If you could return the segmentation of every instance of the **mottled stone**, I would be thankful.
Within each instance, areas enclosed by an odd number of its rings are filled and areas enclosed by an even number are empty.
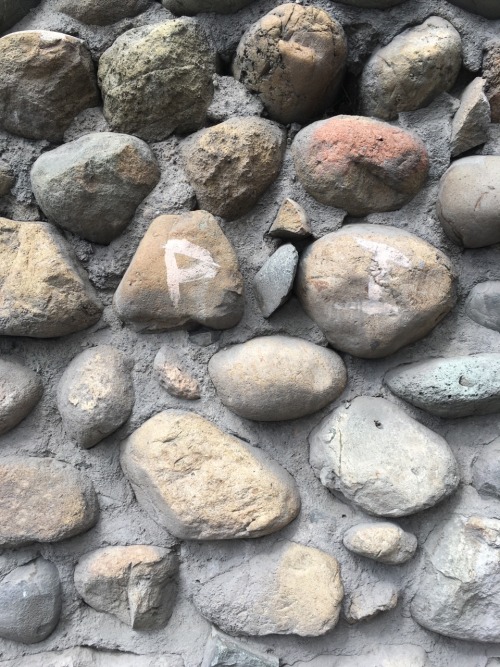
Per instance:
[[[243,417],[259,421],[278,421],[298,418],[314,413],[335,400],[344,390],[347,378],[344,363],[335,352],[301,339],[278,335],[255,338],[243,344],[236,345],[215,354],[210,360],[208,368],[219,398],[229,409]]]
[[[344,617],[349,624],[353,624],[363,621],[367,621],[384,612],[394,609],[398,603],[398,590],[394,585],[387,582],[372,582],[374,583],[364,585],[354,591],[344,603]]]
[[[198,400],[201,396],[201,391],[199,383],[192,370],[189,360],[185,360],[176,352],[175,348],[165,345],[158,352],[154,360],[154,368],[155,374],[161,386],[171,395],[177,398],[188,400]]]
[[[144,236],[115,294],[114,305],[121,319],[141,330],[153,331],[200,325],[218,329],[226,329],[235,326],[242,317],[244,306],[244,286],[235,251],[213,216],[203,210],[178,215],[161,216],[155,219]]]
[[[294,519],[300,510],[300,497],[293,478],[260,450],[224,432],[202,417],[192,413],[174,410],[160,413],[148,420],[121,445],[121,465],[134,490],[139,503],[159,524],[165,526],[171,534],[182,539],[208,540],[258,537],[278,531]]]
[[[15,182],[15,179],[11,168],[9,164],[2,160],[0,160],[0,197],[8,195]]]
[[[293,634],[306,637],[322,635],[334,628],[338,621],[343,595],[339,564],[336,559],[317,549],[290,542],[280,542],[266,553],[252,558],[246,562],[210,579],[194,597],[194,602],[203,616],[227,633],[246,635]]]
[[[162,0],[163,6],[175,14],[180,15],[195,15],[199,13],[213,12],[215,13],[228,14],[235,13],[255,0]]]
[[[327,488],[342,499],[347,500],[369,514],[388,517],[398,517],[412,514],[433,506],[454,492],[459,482],[458,465],[451,450],[443,438],[407,415],[402,409],[384,399],[360,396],[346,406],[338,408],[315,428],[309,436],[310,452],[310,462],[315,474]]]
[[[494,123],[500,123],[500,45],[497,43],[491,43],[486,50],[483,61],[483,76],[486,81],[486,94],[490,104],[491,112],[491,121]],[[500,18],[500,7],[496,2],[495,5],[496,18]]]
[[[483,326],[500,332],[500,281],[487,281],[489,282],[480,283],[474,286],[469,295],[466,302],[466,313],[468,317]]]
[[[222,76],[214,75],[214,96],[211,104],[207,112],[207,119],[212,123],[220,123],[225,121],[232,117],[260,116],[264,110],[264,106],[260,99],[256,96],[251,94],[244,85],[231,76]]]
[[[74,18],[83,23],[91,25],[104,26],[115,23],[125,18],[131,18],[144,11],[151,5],[151,0],[120,0],[120,2],[97,0],[78,0],[78,3],[73,0],[57,0],[55,4],[55,9]]]
[[[489,19],[500,19],[500,6],[496,0],[448,0],[452,4]]]
[[[466,88],[461,97],[460,106],[454,117],[452,125],[451,150],[453,157],[461,154],[484,143],[488,140],[488,134],[491,118],[490,104],[485,94],[485,80],[478,76]]]
[[[472,466],[472,480],[473,485],[480,494],[485,495],[500,497],[500,438],[497,438],[490,443],[480,448]]]
[[[43,391],[43,385],[39,376],[32,370],[6,357],[0,357],[0,435],[6,433],[18,424],[30,413],[41,398]]]
[[[282,246],[272,255],[268,259],[255,276],[253,281],[253,285],[259,307],[264,317],[268,318],[282,305],[287,301],[293,288],[298,262],[298,253],[294,246],[290,244],[286,244]]]
[[[83,646],[59,651],[44,652],[0,662],[1,667],[43,667],[80,667],[186,667],[183,658],[177,655],[159,654],[136,655],[138,654],[119,651],[113,651],[97,650]]]
[[[0,6],[0,33],[4,32],[10,28],[23,18],[28,12],[39,4],[41,0],[2,0],[2,4]]]
[[[279,667],[279,659],[266,653],[257,652],[246,644],[244,644],[225,635],[212,627],[211,635],[207,643],[201,667]]]
[[[273,223],[268,233],[273,237],[295,240],[302,239],[311,236],[312,232],[310,224],[306,213],[302,206],[290,198],[286,198],[283,202]]]
[[[195,191],[199,207],[213,214],[232,220],[247,213],[279,175],[285,150],[285,134],[278,125],[270,121],[252,116],[231,119],[195,134],[186,141],[183,150],[185,169],[188,179]]]
[[[406,532],[396,524],[388,522],[361,523],[354,526],[345,533],[343,539],[344,546],[349,550],[358,555],[366,557],[385,564],[394,565],[403,564],[413,557],[417,548],[417,539],[413,534]]]

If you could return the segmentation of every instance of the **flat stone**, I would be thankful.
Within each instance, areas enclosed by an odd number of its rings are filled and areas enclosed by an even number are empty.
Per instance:
[[[99,549],[83,556],[76,566],[74,575],[75,587],[85,602],[96,610],[114,615],[121,621],[136,630],[161,628],[166,625],[171,615],[175,601],[177,586],[175,579],[178,569],[178,561],[176,555],[165,549],[154,546],[140,545],[114,546]]]
[[[72,466],[53,459],[23,456],[7,456],[0,459],[0,547],[10,548],[38,542],[57,542],[85,532],[94,526],[98,519],[99,507],[96,494],[91,481]]]
[[[344,390],[347,379],[344,363],[335,352],[301,339],[278,335],[253,338],[249,341],[218,352],[210,359],[208,367],[210,376],[215,386],[218,396],[224,405],[240,416],[259,421],[277,421],[299,418],[316,412],[335,400]]]
[[[213,424],[197,414],[174,410],[159,413],[147,421],[121,444],[121,464],[140,504],[156,522],[167,528],[171,534],[181,539],[209,540],[258,537],[278,531],[294,519],[300,510],[300,497],[293,478],[282,468],[261,451],[222,431]]]
[[[221,123],[233,117],[260,116],[264,110],[264,106],[260,99],[249,92],[244,85],[231,76],[224,76],[214,75],[214,96],[211,104],[207,112],[207,119],[212,123]]]
[[[188,139],[183,148],[184,165],[187,177],[196,194],[199,207],[221,217],[231,220],[241,216],[250,211],[261,196],[276,179],[280,172],[285,150],[285,133],[276,123],[253,116],[230,119],[213,127],[200,131]]]
[[[194,15],[200,13],[215,12],[213,13],[230,14],[234,13],[251,3],[255,0],[162,0],[163,6],[175,14],[180,15]]]
[[[462,48],[460,35],[450,22],[433,15],[420,25],[410,28],[394,38],[390,43],[375,51],[365,67],[361,78],[360,91],[362,107],[366,115],[373,116],[387,120],[395,120],[400,112],[413,111],[426,106],[441,93],[449,91],[453,86],[461,68],[462,60]]]
[[[123,0],[120,2],[102,2],[102,0],[80,0],[76,3],[71,0],[56,0],[55,9],[74,18],[83,23],[91,25],[106,26],[117,22],[123,19],[133,17],[146,10],[151,6],[151,0]]]
[[[194,602],[201,614],[228,634],[246,635],[293,634],[305,637],[320,636],[334,628],[339,618],[343,594],[339,565],[336,559],[317,549],[290,542],[280,542],[266,553],[252,558],[246,562],[210,579],[194,597]]]
[[[241,39],[233,63],[233,75],[261,99],[271,118],[281,123],[304,122],[320,114],[333,103],[344,74],[347,58],[347,39],[341,24],[320,8],[287,2],[276,7],[248,28]]]
[[[373,582],[355,590],[351,596],[344,603],[344,617],[349,624],[353,624],[363,621],[367,621],[384,612],[394,609],[398,603],[398,591],[395,586],[387,582]]]
[[[489,282],[480,283],[474,286],[467,299],[465,308],[467,316],[476,322],[485,327],[498,331],[500,331],[500,281],[487,281]]]
[[[0,218],[0,335],[27,336],[37,338],[49,338],[67,335],[88,328],[99,320],[103,309],[85,273],[78,263],[68,245],[52,225],[44,223],[18,222]]]
[[[500,567],[500,520],[478,516],[453,515],[448,521],[434,529],[424,545],[425,559],[417,591],[411,603],[411,613],[414,619],[425,628],[442,635],[477,642],[500,642],[500,630],[497,621],[500,610],[500,584],[498,574]]]
[[[182,18],[132,29],[122,34],[102,56],[99,61],[98,75],[104,102],[104,114],[112,130],[135,135],[147,141],[161,141],[175,132],[180,134],[192,132],[203,126],[213,95],[212,77],[215,72],[216,53],[200,24],[193,20]]]
[[[0,436],[9,431],[20,423],[33,409],[42,397],[43,391],[43,385],[39,375],[30,369],[6,357],[0,357]]]
[[[30,644],[42,641],[50,635],[56,627],[59,620],[62,605],[60,580],[58,571],[54,564],[42,558],[38,558],[25,565],[15,568],[0,580],[0,637],[12,641]]]
[[[191,328],[198,325],[219,329],[226,329],[235,326],[241,319],[244,307],[244,285],[235,251],[213,216],[204,211],[196,211],[177,215],[161,216],[155,219],[144,236],[114,296],[114,305],[121,319],[139,330],[148,331],[165,330],[182,327]]]
[[[494,123],[500,123],[500,45],[494,42],[486,47],[483,63],[483,76],[486,81],[486,94],[490,104],[491,112],[491,121]],[[490,10],[496,14],[496,18],[500,18],[500,7],[495,3],[495,9]]]
[[[269,230],[268,234],[273,237],[296,240],[302,239],[311,236],[312,232],[310,224],[306,213],[302,206],[290,198],[286,198],[282,204],[278,212],[277,216]]]
[[[108,345],[101,345],[89,349],[76,356],[69,365],[60,379],[57,391],[57,404],[66,433],[82,447],[91,448],[123,425],[131,415],[135,398],[130,370],[132,365],[120,351]]]
[[[456,300],[453,269],[450,260],[441,252],[420,238],[403,230],[383,225],[355,224],[326,235],[308,247],[301,257],[296,280],[296,293],[307,314],[316,322],[334,348],[362,358],[379,358],[394,353],[400,348],[424,337],[438,324],[453,307]]]
[[[486,18],[493,19],[500,19],[500,7],[497,0],[448,0],[451,4],[455,5],[475,14],[478,14]]]
[[[482,156],[477,155],[456,160],[441,178],[437,204],[437,212],[445,233],[456,243],[468,248],[475,248],[487,246],[500,242],[500,156]]]
[[[2,160],[0,160],[0,197],[8,195],[15,182],[15,179],[11,168],[9,164]]]
[[[155,654],[139,655],[129,652],[97,650],[83,646],[59,651],[54,651],[38,653],[34,655],[17,658],[12,660],[0,661],[2,667],[48,667],[185,667],[183,659],[179,655]]]
[[[339,115],[329,119],[312,123],[299,132],[292,143],[292,153],[298,178],[308,193],[321,203],[343,209],[353,216],[364,216],[372,212],[390,211],[399,209],[413,199],[422,188],[427,179],[429,167],[428,153],[423,143],[415,135],[381,121],[363,117]]]
[[[198,400],[201,396],[201,392],[200,385],[193,372],[192,367],[189,361],[185,360],[176,352],[175,348],[165,345],[158,351],[153,364],[156,377],[163,388],[171,395],[177,398],[188,400]]]
[[[213,628],[207,644],[201,666],[202,667],[279,667],[279,659],[270,655],[255,651],[245,644],[229,637]]]
[[[476,490],[482,495],[500,497],[500,438],[497,438],[490,443],[480,448],[478,453],[475,458],[472,467],[472,483]]]
[[[90,53],[82,40],[60,33],[42,30],[11,33],[0,39],[0,70],[2,74],[0,82],[0,129],[30,139],[44,139],[55,142],[61,142],[65,131],[76,116],[85,108],[98,106],[99,100],[94,67]]]
[[[0,7],[0,33],[5,32],[23,18],[28,12],[39,4],[41,0],[3,0],[2,4]]]
[[[491,119],[490,105],[485,93],[485,79],[478,77],[467,86],[462,94],[459,108],[454,117],[452,125],[451,148],[452,156],[455,157],[486,142],[489,136],[488,132]]]
[[[454,492],[460,480],[457,463],[451,450],[443,438],[407,415],[403,410],[385,399],[359,396],[346,406],[338,408],[315,428],[309,436],[310,452],[310,462],[315,474],[327,488],[342,499],[349,501],[367,513],[375,516],[396,517],[410,515],[433,506]]]
[[[421,647],[410,644],[404,644],[402,645],[377,645],[372,648],[366,653],[356,656],[342,656],[335,659],[335,667],[430,667],[427,657],[426,651]],[[296,662],[294,667],[332,667],[332,655],[328,656],[321,656],[306,662]]]
[[[298,264],[298,253],[294,246],[290,244],[286,244],[282,246],[272,255],[268,259],[255,276],[253,281],[253,285],[259,307],[264,317],[268,318],[282,305],[288,300],[292,290]]]
[[[94,132],[42,154],[35,163],[31,171],[32,189],[40,207],[51,222],[92,242],[107,244],[120,235],[131,221],[138,206],[159,181],[160,173],[156,159],[147,144],[135,137],[109,132]]]
[[[406,532],[396,524],[387,522],[360,523],[354,526],[344,534],[343,543],[346,548],[356,554],[385,564],[396,565],[405,563],[414,557],[417,547],[417,539],[413,534]]]

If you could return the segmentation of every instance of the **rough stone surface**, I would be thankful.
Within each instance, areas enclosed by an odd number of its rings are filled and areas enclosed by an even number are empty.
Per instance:
[[[175,132],[188,133],[200,128],[204,123],[213,95],[212,77],[215,72],[215,53],[200,25],[192,19],[177,19],[130,30],[119,37],[100,59],[98,72],[99,82],[104,100],[104,114],[112,130],[136,135],[147,141],[160,141]]]
[[[298,263],[298,252],[292,244],[285,244],[278,249],[265,263],[258,272],[254,278],[253,285],[257,300],[264,317],[269,317],[282,305],[286,302],[289,297],[293,287]]]
[[[84,532],[94,526],[98,519],[99,507],[96,494],[92,483],[72,466],[50,458],[7,456],[0,459],[0,547],[13,547],[36,542],[56,542]]]
[[[43,384],[39,376],[32,370],[6,357],[0,357],[0,436],[9,431],[20,423],[33,409],[39,401],[43,393]]]
[[[123,0],[120,2],[104,2],[101,0],[80,0],[76,3],[71,0],[56,0],[56,9],[74,18],[83,23],[99,26],[104,26],[112,24],[125,18],[131,18],[144,11],[150,6],[152,0]]]
[[[91,133],[44,154],[35,162],[31,172],[31,182],[37,202],[50,221],[92,242],[108,244],[119,235],[131,221],[139,204],[159,181],[160,175],[156,159],[147,144],[136,138],[121,134],[101,132]]]
[[[490,104],[491,110],[491,119],[493,123],[500,123],[500,45],[494,42],[486,51],[483,62],[483,75],[486,81],[486,94]],[[498,6],[495,10],[497,14],[496,18],[500,18],[500,10]]]
[[[317,549],[290,542],[279,544],[264,555],[257,556],[207,581],[193,600],[201,613],[225,632],[246,635],[292,634],[306,637],[323,635],[337,625],[343,594],[339,564],[335,558]]]
[[[490,104],[485,94],[485,80],[479,76],[467,86],[462,95],[459,108],[453,120],[452,128],[451,145],[452,156],[454,157],[487,142],[491,116]]]
[[[363,621],[367,621],[384,612],[394,609],[398,603],[398,591],[395,586],[387,582],[373,582],[373,583],[362,586],[351,595],[344,604],[344,615],[348,624],[353,624]]]
[[[114,304],[119,316],[127,323],[131,323],[141,330],[153,331],[192,326],[196,324],[221,329],[234,327],[243,315],[243,281],[234,250],[213,216],[203,210],[179,215],[161,216],[155,219],[144,236],[114,296]]]
[[[234,219],[248,212],[277,177],[281,169],[285,147],[285,137],[281,128],[273,122],[253,117],[234,118],[195,134],[186,141],[183,151],[186,172],[188,179],[195,191],[200,208],[227,219]]]
[[[343,656],[336,659],[334,663],[335,667],[430,667],[425,650],[417,646],[410,644],[405,645],[375,646],[366,653],[358,656]],[[332,667],[331,656],[325,656],[303,663],[301,662],[297,663],[297,667]]]
[[[480,494],[485,495],[500,497],[500,438],[497,438],[490,443],[482,447],[472,465],[473,485]]]
[[[27,564],[16,568],[0,579],[0,637],[13,641],[30,644],[42,641],[52,633],[58,623],[62,605],[61,594],[61,587],[58,570],[53,564],[41,557]]]
[[[483,326],[492,329],[496,331],[500,331],[500,281],[490,281],[478,284],[473,287],[466,302],[466,312],[469,318]]]
[[[175,14],[182,15],[195,15],[199,13],[212,12],[224,14],[230,14],[238,11],[251,3],[255,0],[207,0],[179,0],[162,0],[162,5]]]
[[[384,226],[356,224],[326,235],[308,247],[301,257],[297,277],[296,292],[306,312],[318,324],[333,347],[359,357],[374,358],[390,355],[405,345],[422,338],[432,330],[452,308],[455,302],[454,277],[449,259],[441,252],[420,238],[400,229]]]
[[[0,197],[8,195],[15,182],[15,179],[9,164],[2,160],[0,160]]]
[[[261,421],[278,421],[297,418],[317,411],[334,401],[344,390],[347,378],[344,363],[336,353],[301,339],[283,336],[268,336],[255,338],[247,342],[219,352],[210,359],[209,372],[220,399],[229,409],[246,418]]]
[[[339,116],[310,124],[298,133],[292,145],[292,153],[298,178],[308,193],[321,203],[343,209],[353,216],[363,216],[371,212],[396,210],[408,203],[422,188],[427,178],[429,165],[427,150],[421,140],[410,133],[381,121],[359,116]]]
[[[233,117],[260,116],[263,112],[264,106],[260,99],[250,93],[243,84],[238,81],[231,76],[222,76],[214,75],[214,96],[211,104],[207,112],[207,119],[212,123],[221,123]]]
[[[212,632],[206,647],[203,661],[200,667],[279,667],[279,659],[272,656],[260,652],[256,652],[247,645],[235,640],[212,628]]]
[[[408,416],[397,406],[382,398],[356,397],[349,406],[338,408],[315,428],[309,437],[311,466],[322,483],[335,494],[339,494],[369,514],[390,517],[399,517],[415,513],[433,506],[454,492],[459,482],[458,466],[454,456],[445,439]]]
[[[500,7],[496,1],[497,0],[447,0],[451,3],[468,11],[490,19],[500,19]]]
[[[190,363],[179,355],[173,347],[163,346],[158,352],[154,360],[154,370],[157,378],[161,386],[171,395],[177,398],[188,400],[198,400],[201,396],[201,390],[200,385],[194,374]]]
[[[352,552],[385,564],[396,565],[405,563],[413,557],[417,548],[417,539],[413,534],[406,532],[397,525],[389,522],[373,522],[357,524],[345,533],[343,539],[344,546]]]
[[[300,508],[300,499],[294,480],[286,471],[259,450],[222,431],[210,422],[194,413],[173,410],[160,413],[148,420],[121,445],[121,465],[134,490],[139,503],[158,522],[178,538],[208,540],[258,537],[280,530],[297,516]]]
[[[268,232],[270,236],[280,238],[295,240],[306,238],[312,234],[311,227],[306,213],[303,207],[292,199],[288,198],[284,200],[272,225]]]
[[[117,651],[96,650],[91,648],[82,646],[61,651],[46,652],[5,661],[0,661],[0,665],[7,667],[52,667],[186,667],[181,657],[173,655],[157,654],[151,654],[139,655],[132,653]]]
[[[39,4],[41,0],[3,0],[0,6],[0,33],[2,33],[14,25],[24,17],[28,12]]]

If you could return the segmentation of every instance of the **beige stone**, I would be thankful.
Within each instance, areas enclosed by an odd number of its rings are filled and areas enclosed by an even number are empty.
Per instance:
[[[283,202],[273,223],[269,231],[269,235],[273,237],[288,239],[301,239],[310,236],[312,232],[307,214],[301,205],[288,197]]]
[[[395,565],[405,563],[413,557],[417,548],[417,539],[413,534],[406,532],[395,523],[381,522],[362,523],[354,526],[345,533],[343,540],[344,546],[349,550],[359,555],[387,564]]]
[[[156,355],[154,362],[154,370],[157,378],[160,384],[168,393],[177,398],[188,400],[196,400],[200,398],[201,394],[200,386],[198,381],[191,370],[189,361],[183,360],[173,347],[163,346]]]
[[[5,356],[0,358],[0,436],[16,426],[30,413],[41,398],[43,393],[43,384],[39,375],[30,369]]]

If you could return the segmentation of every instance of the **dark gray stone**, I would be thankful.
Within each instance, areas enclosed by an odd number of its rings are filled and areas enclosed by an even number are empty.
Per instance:
[[[15,182],[15,179],[11,168],[9,164],[2,160],[0,160],[0,197],[7,195],[9,193]]]
[[[473,320],[483,326],[500,332],[500,281],[488,281],[488,282],[477,284],[471,291],[466,303],[466,314]]]
[[[23,18],[28,12],[39,4],[40,4],[40,0],[2,0],[0,4],[0,33],[5,32]]]
[[[500,19],[500,5],[497,0],[447,0],[455,5],[473,13],[478,14],[486,18],[493,19]]]
[[[43,391],[43,385],[39,376],[28,368],[5,357],[0,357],[0,436],[9,431],[22,421],[32,410],[41,398]]]
[[[252,650],[247,645],[229,637],[212,627],[212,632],[207,644],[201,667],[279,667],[279,659],[270,655]]]
[[[481,494],[500,497],[500,437],[492,442],[482,447],[474,461],[472,466],[473,484],[477,491]]]
[[[256,275],[254,279],[253,284],[258,304],[265,318],[270,317],[278,308],[286,302],[289,297],[293,287],[296,272],[298,264],[298,252],[292,244],[287,244],[282,246],[269,258]]]
[[[152,4],[152,0],[120,0],[119,2],[111,1],[104,2],[101,0],[78,0],[78,3],[73,0],[56,0],[55,9],[64,13],[86,24],[93,25],[103,26],[112,24],[125,18],[133,17],[147,9]]]

